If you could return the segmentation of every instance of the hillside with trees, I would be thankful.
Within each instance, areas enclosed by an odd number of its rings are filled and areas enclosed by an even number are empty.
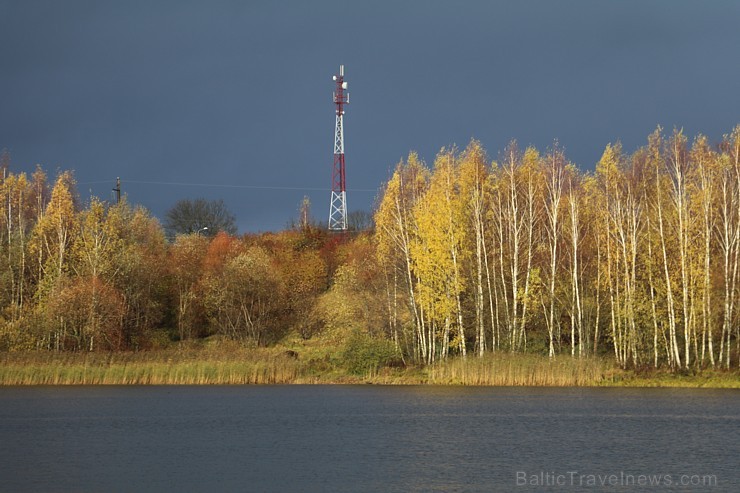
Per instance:
[[[702,136],[690,139],[679,130],[667,135],[659,128],[649,136],[646,145],[630,154],[618,143],[607,145],[593,172],[577,169],[556,141],[549,149],[521,148],[513,141],[493,160],[476,140],[463,149],[442,148],[430,166],[413,153],[398,164],[379,194],[371,228],[348,235],[333,235],[303,219],[285,231],[237,236],[227,228],[212,237],[196,233],[201,224],[187,225],[193,233],[170,236],[149,212],[124,200],[117,204],[79,199],[72,172],[64,171],[51,184],[41,167],[32,174],[16,173],[5,155],[0,186],[0,351],[113,352],[161,349],[203,339],[230,340],[249,347],[274,347],[289,339],[312,340],[338,349],[346,360],[381,357],[383,364],[431,365],[454,356],[467,359],[499,354],[608,359],[621,368],[701,369],[738,367],[740,332],[740,125],[715,145]]]

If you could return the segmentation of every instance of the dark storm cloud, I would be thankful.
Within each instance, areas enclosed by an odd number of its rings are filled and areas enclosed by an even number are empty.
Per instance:
[[[473,137],[480,139],[493,157],[511,138],[544,149],[556,138],[581,168],[592,168],[606,143],[621,139],[628,151],[638,147],[656,125],[684,127],[689,134],[703,132],[715,140],[739,122],[740,96],[736,88],[740,67],[735,61],[740,34],[736,27],[740,8],[736,2],[604,1],[520,2],[267,2],[0,2],[0,148],[9,148],[15,170],[31,170],[37,162],[52,172],[57,168],[75,168],[83,199],[93,193],[108,199],[116,176],[120,176],[131,201],[145,205],[160,217],[177,199],[189,197],[223,198],[238,218],[241,231],[281,228],[295,212],[303,194],[311,196],[314,215],[323,220],[328,210],[329,186],[332,158],[333,109],[331,77],[344,62],[351,95],[345,121],[348,189],[378,189],[395,163],[414,148],[429,162],[440,147],[455,143],[462,147]],[[349,209],[370,209],[376,193],[349,190]],[[194,183],[200,186],[148,184],[140,182]],[[214,187],[207,184],[270,188]]]

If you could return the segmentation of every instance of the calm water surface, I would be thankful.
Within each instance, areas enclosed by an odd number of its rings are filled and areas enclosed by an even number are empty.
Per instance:
[[[481,388],[446,387],[320,386],[199,386],[195,387],[46,387],[0,388],[0,491],[214,491],[296,492],[353,491],[380,492],[605,491],[740,491],[740,392],[729,390]],[[639,487],[640,474],[660,485]]]

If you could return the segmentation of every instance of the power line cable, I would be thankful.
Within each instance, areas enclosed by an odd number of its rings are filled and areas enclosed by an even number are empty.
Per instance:
[[[166,182],[135,180],[123,180],[124,183],[135,184],[143,184],[169,186],[183,186],[202,187],[225,188],[251,189],[301,191],[330,191],[330,188],[302,187],[268,186],[258,185],[224,184],[201,183],[179,182]],[[109,183],[113,180],[96,180],[92,181],[78,182],[78,185],[85,185],[94,184]],[[348,189],[348,191],[357,192],[377,192],[377,189]]]

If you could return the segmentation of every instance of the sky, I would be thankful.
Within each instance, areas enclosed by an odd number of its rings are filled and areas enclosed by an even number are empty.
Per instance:
[[[441,147],[456,145],[463,149],[472,138],[480,140],[493,161],[510,140],[545,151],[556,139],[579,169],[592,170],[608,143],[620,140],[628,153],[642,146],[656,126],[683,128],[688,135],[706,134],[714,143],[740,123],[740,28],[740,2],[653,0],[403,1],[246,0],[242,1],[84,1],[0,0],[0,148],[10,152],[12,170],[30,172],[40,163],[52,177],[59,170],[74,169],[82,201],[94,195],[110,201],[117,176],[130,203],[143,205],[160,219],[179,199],[224,199],[242,233],[282,229],[297,213],[304,195],[310,198],[314,219],[326,221],[329,209],[334,133],[333,77],[344,63],[350,96],[344,121],[348,210],[371,210],[395,165],[413,149],[430,165]]]

